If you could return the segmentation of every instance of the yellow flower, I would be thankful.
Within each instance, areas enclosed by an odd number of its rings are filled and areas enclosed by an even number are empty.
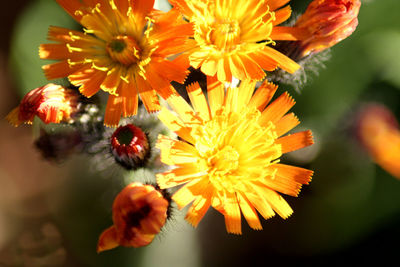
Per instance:
[[[266,82],[254,93],[255,81],[243,81],[238,88],[228,88],[225,94],[223,84],[213,79],[208,79],[208,103],[198,84],[190,85],[187,90],[194,109],[180,97],[175,95],[166,100],[177,114],[177,116],[164,107],[159,114],[159,119],[185,141],[176,140],[160,134],[156,146],[161,149],[161,161],[166,164],[177,166],[173,169],[157,175],[157,182],[162,189],[184,184],[171,198],[182,208],[193,202],[185,218],[195,227],[211,205],[225,216],[226,228],[229,233],[241,234],[241,211],[252,229],[262,229],[256,210],[267,220],[277,212],[282,218],[286,218],[292,214],[292,210],[287,203],[277,192],[297,197],[302,185],[311,181],[312,171],[279,163],[279,159],[282,154],[302,148],[313,143],[311,132],[305,131],[281,137],[297,125],[299,121],[293,113],[286,114],[295,103],[286,92],[267,106],[278,86]]]
[[[174,91],[169,85],[171,81],[183,82],[187,73],[185,66],[172,61],[167,60],[167,57],[183,52],[191,45],[187,38],[193,34],[192,25],[183,21],[180,14],[175,10],[165,13],[153,10],[154,0],[101,0],[93,1],[67,0],[56,0],[78,23],[85,27],[83,32],[53,26],[49,28],[48,39],[57,43],[41,44],[39,52],[40,58],[59,60],[59,62],[43,66],[47,79],[54,79],[68,77],[73,85],[80,86],[80,90],[83,95],[90,97],[102,89],[110,94],[105,112],[105,125],[116,126],[121,116],[129,116],[137,114],[138,100],[138,93],[149,113],[159,110],[160,106],[156,93],[165,98],[169,96]]]
[[[288,19],[291,14],[290,6],[283,7],[289,0],[210,0],[195,0],[191,1],[179,0],[169,0],[173,5],[182,12],[187,19],[194,24],[194,36],[197,46],[184,56],[188,57],[191,66],[198,68],[207,75],[212,76],[216,75],[220,81],[230,82],[233,76],[239,79],[251,79],[262,80],[265,76],[264,70],[271,71],[279,67],[291,73],[295,72],[300,66],[289,58],[267,45],[270,44],[275,45],[274,40],[297,40],[303,38],[304,31],[298,28],[277,26]]]

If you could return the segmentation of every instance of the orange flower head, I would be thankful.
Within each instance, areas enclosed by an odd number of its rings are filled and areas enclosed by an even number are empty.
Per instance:
[[[283,136],[300,122],[293,113],[286,114],[295,102],[286,92],[267,106],[278,87],[265,81],[254,94],[256,82],[247,80],[241,82],[239,88],[228,88],[226,92],[223,83],[216,81],[215,77],[208,80],[208,102],[197,83],[190,85],[187,89],[193,108],[179,96],[172,96],[167,100],[176,115],[164,107],[159,114],[160,120],[183,139],[176,140],[160,134],[156,145],[161,151],[161,162],[176,167],[156,176],[160,188],[168,188],[184,184],[172,197],[180,209],[192,203],[186,217],[190,224],[196,227],[210,206],[224,214],[227,232],[241,234],[241,212],[252,229],[263,229],[257,214],[257,210],[266,220],[278,213],[282,218],[286,218],[292,214],[292,209],[278,192],[297,197],[302,185],[310,182],[312,171],[279,163],[279,158],[284,154],[311,145],[313,141],[310,130]]]
[[[271,71],[279,67],[291,73],[295,72],[300,66],[289,58],[267,45],[274,45],[276,40],[298,40],[303,38],[305,32],[300,28],[277,26],[288,19],[291,14],[290,6],[282,7],[290,0],[230,0],[226,1],[218,0],[195,0],[191,1],[179,0],[170,0],[174,7],[181,11],[186,18],[194,24],[194,35],[195,47],[182,56],[187,58],[193,68],[201,68],[202,72],[209,76],[217,75],[219,81],[231,82],[233,76],[241,80],[246,79],[262,80],[265,76],[264,70]]]
[[[355,30],[358,24],[358,15],[361,4],[360,0],[314,0],[309,5],[304,14],[300,17],[296,23],[295,27],[306,28],[309,32],[309,37],[301,41],[300,47],[302,58],[313,53],[317,53],[331,47],[351,35]]]
[[[23,123],[32,124],[34,117],[37,116],[45,123],[59,123],[62,121],[68,121],[71,117],[71,116],[77,109],[78,94],[74,91],[55,84],[50,84],[34,89],[27,93],[21,101],[19,106],[14,109],[8,114],[6,118],[12,125],[17,126]]]
[[[135,169],[141,166],[143,166],[150,155],[150,148],[148,138],[146,134],[138,127],[132,124],[128,124],[124,126],[121,126],[115,131],[111,137],[111,151],[116,161],[123,166],[128,169]]]
[[[392,175],[400,179],[400,131],[397,120],[391,111],[386,107],[380,104],[367,104],[359,114],[357,132],[359,138],[361,142],[375,162]]]
[[[169,202],[163,195],[163,194],[151,185],[146,185],[136,182],[128,185],[118,194],[113,203],[113,219],[114,225],[105,230],[100,237],[98,243],[97,251],[100,252],[114,248],[118,246],[135,247],[140,247],[148,245],[160,231],[166,221]]]
[[[51,80],[64,77],[68,77],[71,83],[76,86],[80,86],[81,93],[87,97],[91,97],[101,89],[109,94],[105,115],[104,123],[109,126],[117,126],[121,116],[125,117],[137,114],[138,94],[149,112],[159,111],[160,106],[157,93],[164,98],[175,92],[169,85],[171,81],[183,82],[187,73],[186,67],[166,58],[187,50],[189,38],[193,33],[192,25],[184,21],[179,13],[174,10],[167,13],[153,10],[154,0],[103,0],[91,1],[69,0],[56,0],[60,5],[78,22],[84,27],[84,32],[51,26],[48,33],[48,39],[56,43],[42,44],[39,50],[39,54],[42,59],[51,59],[60,61],[55,63],[43,66],[46,77]]]

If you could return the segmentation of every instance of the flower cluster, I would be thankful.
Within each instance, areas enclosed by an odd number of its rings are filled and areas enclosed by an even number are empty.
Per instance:
[[[39,58],[56,61],[42,67],[48,80],[67,78],[74,90],[51,84],[32,90],[6,118],[13,124],[32,123],[34,115],[46,123],[63,123],[73,127],[72,135],[44,133],[37,145],[57,158],[71,154],[75,147],[91,155],[104,153],[127,170],[148,169],[154,174],[156,186],[131,181],[115,198],[112,208],[113,225],[100,234],[98,252],[121,246],[140,247],[149,244],[160,231],[168,219],[173,200],[180,209],[190,204],[186,219],[191,225],[197,226],[209,208],[213,207],[224,216],[227,232],[237,234],[242,233],[241,214],[253,230],[262,230],[259,214],[267,220],[276,214],[286,219],[294,212],[280,194],[297,197],[302,186],[310,182],[314,171],[281,163],[282,155],[312,145],[314,141],[310,130],[291,132],[300,122],[294,113],[287,113],[296,103],[287,92],[274,96],[279,87],[272,82],[278,70],[292,74],[302,68],[297,57],[293,57],[294,50],[301,57],[318,53],[345,38],[355,29],[360,2],[356,0],[314,0],[304,14],[292,25],[287,22],[293,11],[286,0],[170,0],[172,10],[164,12],[154,9],[154,0],[57,0],[60,6],[83,27],[82,31],[50,26],[48,33],[49,43],[40,45]],[[196,69],[204,75],[205,79],[189,82],[188,74],[190,69]],[[87,101],[101,90],[109,94],[103,108],[101,99]],[[172,196],[165,190],[182,185]],[[156,121],[143,115],[156,112]],[[282,49],[282,44],[288,44],[292,52]],[[171,85],[184,84],[185,91]],[[59,140],[66,140],[61,148]]]

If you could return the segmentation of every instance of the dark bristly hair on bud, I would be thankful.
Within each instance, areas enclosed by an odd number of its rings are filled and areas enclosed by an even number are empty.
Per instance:
[[[127,124],[116,129],[112,135],[110,140],[111,144],[111,151],[117,163],[129,170],[133,170],[138,168],[144,166],[150,157],[150,147],[147,134],[142,131],[142,129],[132,124]]]

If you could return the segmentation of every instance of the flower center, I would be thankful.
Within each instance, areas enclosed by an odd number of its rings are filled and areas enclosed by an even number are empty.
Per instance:
[[[220,150],[214,155],[208,159],[209,164],[213,169],[217,175],[224,175],[228,173],[230,173],[238,169],[239,163],[239,154],[233,147],[229,146],[225,146],[224,148]]]
[[[238,22],[236,21],[217,21],[215,25],[216,25],[216,27],[211,33],[210,37],[210,41],[219,48],[222,49],[229,51],[233,49],[238,43],[240,40],[240,27]]]
[[[121,35],[114,37],[111,41],[106,44],[106,49],[110,57],[115,61],[125,65],[129,66],[134,63],[137,62],[140,57],[140,48],[139,46],[133,37],[125,35]]]

